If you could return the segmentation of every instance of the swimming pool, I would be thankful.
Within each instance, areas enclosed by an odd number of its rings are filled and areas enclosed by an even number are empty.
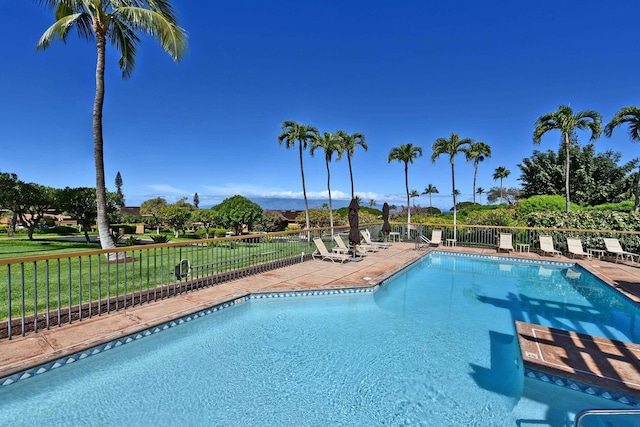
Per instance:
[[[522,320],[638,343],[638,315],[634,307],[604,287],[586,271],[564,264],[521,262],[497,258],[458,256],[434,252],[386,282],[377,292],[283,298],[253,299],[167,330],[0,389],[0,425],[271,425],[319,426],[324,425],[367,426],[389,425],[486,426],[566,425],[581,409],[625,407],[618,403],[525,378],[512,322]]]

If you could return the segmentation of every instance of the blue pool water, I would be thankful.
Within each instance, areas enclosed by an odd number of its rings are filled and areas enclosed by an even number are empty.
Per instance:
[[[607,289],[587,272],[564,265],[545,265],[432,253],[384,284],[378,292],[351,294],[252,300],[0,389],[0,426],[107,425],[344,426],[569,426],[575,414],[582,409],[626,407],[618,403],[524,377],[513,321],[520,320],[638,343],[639,323],[636,309]],[[607,425],[591,418],[589,425]]]

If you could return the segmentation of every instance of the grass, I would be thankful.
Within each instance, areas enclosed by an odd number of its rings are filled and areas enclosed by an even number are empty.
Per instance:
[[[203,244],[191,240],[189,245],[147,249],[142,245],[120,253],[120,258],[128,257],[126,263],[108,264],[105,257],[101,255],[62,257],[58,259],[0,266],[0,320],[8,318],[9,300],[9,284],[11,284],[11,316],[15,319],[23,314],[22,302],[24,297],[24,315],[44,312],[48,306],[50,310],[73,306],[90,301],[124,295],[132,295],[136,292],[150,290],[160,287],[184,285],[175,276],[174,269],[181,259],[188,259],[192,265],[205,265],[193,273],[201,277],[299,255],[303,252],[310,252],[306,242],[272,243],[255,243],[228,241]],[[95,249],[99,249],[99,244],[88,244],[84,242],[65,242],[43,239],[35,241],[0,239],[0,258],[6,258],[57,254]]]

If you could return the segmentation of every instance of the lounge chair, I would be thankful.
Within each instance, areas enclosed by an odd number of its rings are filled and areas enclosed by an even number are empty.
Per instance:
[[[374,242],[371,240],[371,236],[368,229],[364,229],[360,231],[362,236],[363,236],[364,240],[367,245],[376,246],[380,248],[386,249],[390,247],[392,245],[388,242]]]
[[[607,252],[611,253],[616,255],[616,263],[620,259],[624,260],[626,258],[630,259],[633,263],[634,258],[640,262],[640,255],[630,252],[623,250],[620,243],[618,239],[612,238],[603,238],[606,248]]]
[[[540,244],[540,248],[542,255],[549,254],[553,256],[560,256],[561,252],[557,251],[554,247],[553,240],[551,236],[540,236],[539,239]]]
[[[568,248],[568,252],[573,259],[576,256],[587,257],[585,258],[591,259],[592,257],[590,253],[584,252],[581,240],[577,238],[566,238]]]
[[[330,260],[333,262],[339,262],[343,263],[351,258],[348,255],[344,254],[333,253],[329,252],[321,238],[314,238],[313,240],[316,246],[317,251],[312,254],[313,259],[318,258],[324,260]]]
[[[500,233],[498,252],[502,251],[513,252],[514,252],[514,248],[512,242],[512,234],[510,233]]]
[[[442,244],[442,230],[440,229],[433,229],[432,232],[431,239],[429,239],[425,236],[424,235],[420,236],[422,241],[423,242],[427,244],[429,246],[433,245],[438,246]]]
[[[350,254],[351,248],[347,247],[343,240],[341,236],[335,233],[334,237],[337,247],[333,249],[340,253]],[[360,245],[356,245],[355,250],[355,256],[364,256],[367,252],[365,248]]]

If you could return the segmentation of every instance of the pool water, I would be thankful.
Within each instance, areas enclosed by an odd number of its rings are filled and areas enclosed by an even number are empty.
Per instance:
[[[574,415],[582,409],[626,407],[615,402],[524,377],[513,321],[520,320],[638,343],[638,315],[634,307],[605,288],[586,271],[564,265],[545,265],[432,253],[384,284],[378,292],[337,295],[252,300],[0,389],[0,426],[109,425],[346,426],[570,426]],[[607,425],[601,420],[589,419],[583,425]]]

